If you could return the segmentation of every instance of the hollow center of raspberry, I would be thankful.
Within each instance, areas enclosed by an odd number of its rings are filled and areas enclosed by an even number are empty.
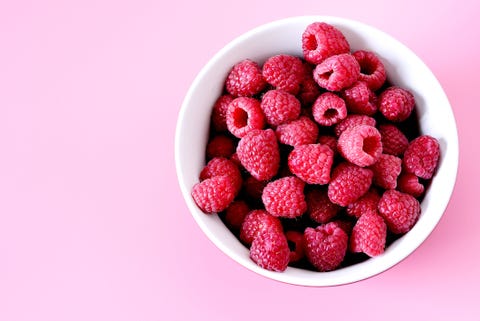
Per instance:
[[[240,128],[247,126],[248,122],[248,113],[244,110],[240,108],[237,108],[234,112],[234,123],[235,127]]]
[[[306,38],[306,39],[305,43],[304,43],[307,50],[316,50],[318,46],[318,44],[315,36],[313,35],[308,35]]]
[[[324,117],[330,119],[336,117],[338,115],[338,111],[337,110],[333,108],[331,108],[327,109],[324,113]]]
[[[362,62],[364,63],[360,64],[361,70],[360,72],[365,75],[370,75],[374,73],[376,69],[376,67],[373,63],[369,62]]]
[[[363,151],[368,154],[372,156],[374,156],[378,148],[379,142],[377,138],[375,137],[366,137],[363,141]]]

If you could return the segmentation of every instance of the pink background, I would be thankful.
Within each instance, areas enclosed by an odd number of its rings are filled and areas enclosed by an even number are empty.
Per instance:
[[[288,2],[247,0],[233,3],[225,1],[79,1],[1,1],[0,10],[0,320],[70,320],[292,320],[311,319],[360,320],[479,320],[480,244],[478,205],[480,158],[478,140],[480,49],[476,30],[480,30],[479,7],[474,1],[337,1],[299,0]],[[184,95],[196,75],[209,58],[233,38],[258,25],[289,16],[306,14],[333,15],[356,19],[384,30],[408,45],[429,65],[443,86],[452,104],[458,125],[461,154],[457,185],[447,211],[435,231],[417,251],[388,272],[360,283],[332,288],[307,288],[271,281],[249,271],[221,253],[202,233],[184,205],[176,179],[173,150],[175,124]]]

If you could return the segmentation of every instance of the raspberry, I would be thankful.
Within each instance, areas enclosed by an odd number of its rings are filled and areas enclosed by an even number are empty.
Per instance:
[[[373,173],[370,169],[360,167],[347,162],[342,162],[333,169],[330,183],[328,186],[328,196],[332,202],[341,206],[346,206],[356,201],[368,191],[372,183]]]
[[[382,154],[379,158],[377,162],[370,167],[374,174],[373,179],[373,184],[385,189],[395,189],[397,185],[397,179],[402,169],[402,160],[395,156],[386,154]]]
[[[303,191],[305,183],[297,177],[292,176],[290,177],[284,177],[268,183],[263,190],[262,196],[262,200],[266,210],[273,216],[291,218],[301,216],[306,211],[307,207]]]
[[[285,232],[285,235],[289,246],[290,252],[289,262],[294,263],[299,261],[305,256],[304,247],[304,241],[303,234],[300,232],[292,230]]]
[[[378,99],[379,110],[385,117],[387,119],[394,122],[401,122],[407,119],[410,115],[414,108],[415,102],[414,96],[408,91],[402,88],[395,86],[391,86],[383,91],[380,95]]]
[[[415,197],[419,197],[423,194],[424,190],[424,186],[420,183],[418,178],[415,174],[408,173],[405,172],[400,174],[397,181],[398,190],[405,193],[409,194]]]
[[[334,130],[337,137],[339,137],[343,131],[344,131],[349,128],[359,125],[368,125],[374,127],[375,127],[376,123],[375,119],[369,116],[364,115],[350,114],[343,120],[335,126]]]
[[[353,228],[355,222],[350,220],[340,219],[332,221],[334,223],[344,231],[347,235],[347,236],[350,235]]]
[[[271,231],[267,233],[261,233],[254,239],[250,248],[250,258],[259,266],[265,269],[278,272],[284,271],[288,266],[290,255],[290,251],[287,240],[284,234],[280,232],[273,232]]]
[[[294,56],[281,54],[268,58],[264,64],[262,72],[266,81],[276,89],[283,90],[295,95],[299,92],[301,83],[304,77],[304,69],[302,61],[297,57]]]
[[[301,106],[300,101],[293,95],[287,92],[280,90],[270,90],[263,95],[261,102],[261,107],[265,116],[267,123],[271,125],[276,126],[289,121],[297,119],[300,114]]]
[[[352,54],[355,58],[359,64],[361,69],[359,77],[359,80],[364,81],[372,91],[376,91],[377,89],[381,88],[386,80],[386,71],[384,66],[382,62],[376,54],[372,52],[363,50],[358,50]]]
[[[318,271],[324,272],[333,270],[340,266],[345,256],[348,244],[348,235],[335,223],[331,222],[325,225],[321,225],[314,229],[310,227],[306,228],[304,232],[306,257]]]
[[[314,103],[312,107],[312,113],[314,118],[317,123],[323,126],[330,126],[335,124],[347,117],[347,112],[346,105],[344,100],[338,96],[330,92],[326,92],[319,96]]]
[[[221,157],[212,158],[202,170],[199,176],[200,180],[204,180],[218,176],[228,176],[232,182],[234,188],[237,193],[242,185],[242,178],[239,170],[237,166],[233,162],[228,159]]]
[[[206,149],[207,159],[211,159],[215,157],[223,157],[227,158],[233,155],[235,151],[235,147],[236,147],[234,142],[231,138],[224,135],[217,135],[212,138],[208,143]]]
[[[326,135],[322,135],[318,137],[317,143],[325,145],[329,147],[333,151],[334,155],[334,157],[337,152],[337,140],[334,136]]]
[[[304,67],[304,76],[302,81],[300,84],[300,89],[297,95],[301,103],[306,106],[312,104],[320,94],[320,88],[316,82],[313,77],[313,68],[315,67],[305,62]]]
[[[356,82],[360,73],[360,66],[356,60],[352,55],[346,53],[329,57],[321,63],[317,65],[313,73],[313,77],[319,86],[330,91],[339,91],[352,85]]]
[[[387,233],[387,227],[382,217],[369,211],[360,217],[353,228],[350,238],[350,250],[353,252],[362,252],[371,257],[378,256],[384,252]]]
[[[308,25],[302,35],[302,49],[305,60],[314,64],[319,64],[327,58],[334,55],[350,52],[350,47],[348,41],[339,29],[329,24],[322,22],[315,22],[309,25]]]
[[[232,179],[228,176],[225,175],[221,176],[216,176],[202,181],[194,185],[192,189],[192,197],[199,208],[205,213],[216,213],[221,212],[226,209],[235,197],[237,192],[235,188]]]
[[[333,151],[328,146],[319,144],[310,144],[306,145],[295,146],[288,157],[288,166],[291,172],[308,184],[318,184],[322,185],[328,183],[330,179],[330,173],[333,162]]]
[[[431,179],[438,165],[440,153],[440,147],[438,141],[434,138],[428,135],[422,135],[411,141],[404,154],[404,164],[407,171],[414,174],[419,177],[425,179]]]
[[[266,181],[262,181],[258,180],[252,176],[248,176],[244,181],[243,188],[247,196],[254,200],[258,200],[262,198],[261,197],[263,190],[267,183]]]
[[[350,87],[342,91],[342,96],[346,103],[347,109],[349,113],[353,113],[366,115],[370,116],[376,113],[377,109],[377,99],[375,95],[372,90],[368,87],[366,83],[362,81],[358,81]]]
[[[241,226],[246,216],[250,211],[250,209],[246,202],[242,200],[236,200],[238,201],[233,201],[228,207],[226,210],[225,220],[230,227],[237,230],[240,229]]]
[[[255,62],[251,60],[247,59],[236,64],[231,70],[228,75],[225,83],[227,92],[235,96],[252,96],[262,91],[266,85],[266,82],[262,75],[262,71],[259,65]]]
[[[309,118],[305,116],[302,116],[297,119],[284,124],[279,125],[276,129],[276,135],[280,143],[292,146],[296,146],[308,144],[312,144],[316,142],[319,130],[317,125]]]
[[[380,200],[378,206],[379,213],[384,219],[390,231],[395,234],[403,234],[409,231],[415,224],[421,211],[420,204],[412,195],[400,192],[396,190],[386,190]]]
[[[226,119],[228,129],[235,137],[241,138],[254,129],[262,129],[265,124],[265,117],[260,106],[260,102],[254,98],[244,97],[240,97],[233,100],[229,105],[227,110]]]
[[[211,117],[211,122],[215,131],[220,132],[227,131],[226,115],[227,113],[228,105],[233,101],[234,97],[230,95],[221,95],[216,101],[213,107]]]
[[[382,149],[381,136],[379,132],[375,127],[366,125],[360,125],[346,129],[343,131],[338,140],[337,147],[340,154],[347,160],[356,165],[363,167],[372,165],[377,161],[382,153]]]
[[[267,129],[265,130],[253,130],[240,140],[237,146],[237,154],[244,168],[254,177],[258,180],[270,180],[277,172],[280,165],[280,154],[278,145],[275,134],[272,129]]]
[[[380,133],[382,137],[382,141],[383,151],[386,154],[390,154],[396,156],[401,156],[404,152],[408,146],[409,142],[407,138],[398,127],[392,124],[383,124],[378,127]]]
[[[249,245],[259,234],[270,233],[271,231],[283,233],[283,228],[281,223],[279,219],[269,214],[264,210],[251,210],[246,216],[241,226],[240,234],[240,238],[245,244]]]
[[[358,218],[366,213],[377,213],[378,203],[381,197],[376,189],[371,188],[369,191],[357,200],[347,206],[346,211],[348,215]]]
[[[328,196],[326,191],[317,189],[313,189],[306,193],[307,211],[310,218],[314,221],[318,223],[326,223],[330,221],[341,209],[338,205],[331,202]]]

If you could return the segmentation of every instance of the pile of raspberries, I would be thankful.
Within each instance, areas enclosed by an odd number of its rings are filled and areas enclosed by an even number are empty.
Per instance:
[[[212,108],[209,140],[206,149],[206,164],[191,192],[196,205],[207,214],[218,214],[228,227],[250,251],[250,258],[260,267],[273,271],[284,271],[289,265],[323,272],[337,269],[382,254],[389,242],[411,230],[421,213],[420,201],[436,169],[440,154],[439,143],[434,137],[420,134],[415,108],[415,97],[409,90],[390,84],[382,60],[373,52],[365,50],[352,51],[346,38],[338,28],[323,22],[316,22],[307,26],[301,37],[303,57],[281,54],[270,57],[261,65],[247,58],[233,66],[226,77],[224,91]]]

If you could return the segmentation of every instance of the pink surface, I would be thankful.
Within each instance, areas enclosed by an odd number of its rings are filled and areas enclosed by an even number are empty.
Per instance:
[[[480,93],[478,81],[480,47],[476,31],[480,29],[479,6],[473,1],[401,1],[396,4],[378,1],[324,2],[299,0],[283,5],[273,1],[247,1],[231,4],[221,1],[192,2],[184,1],[87,1],[4,1],[0,3],[0,241],[0,321],[36,320],[116,320],[288,320],[310,318],[349,320],[353,317],[367,320],[478,320],[480,316],[478,301],[479,274],[480,216],[477,212],[479,172],[478,125]],[[288,16],[305,14],[337,15],[362,21],[384,30],[408,45],[429,65],[443,86],[452,104],[459,129],[460,163],[456,188],[447,211],[435,231],[415,253],[386,273],[359,283],[332,288],[304,288],[268,280],[245,269],[223,254],[204,236],[185,206],[176,180],[173,151],[175,122],[182,100],[190,84],[205,62],[231,39],[260,24]]]

